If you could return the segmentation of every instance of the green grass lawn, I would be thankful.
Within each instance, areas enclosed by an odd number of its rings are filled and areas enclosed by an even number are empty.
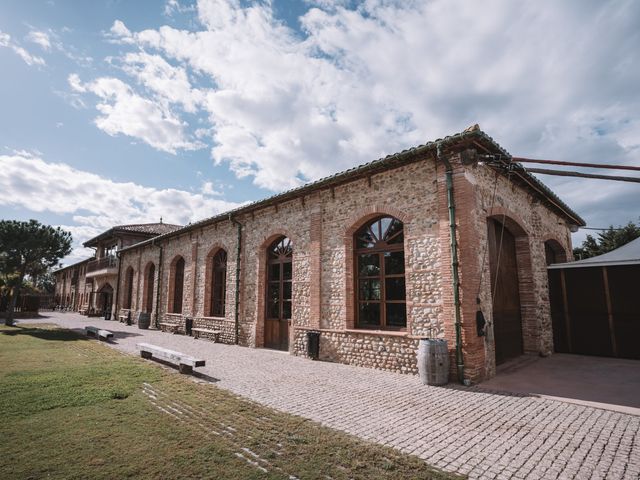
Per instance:
[[[130,478],[169,479],[274,479],[278,478],[321,479],[448,479],[457,477],[437,471],[415,457],[402,454],[392,449],[369,443],[298,417],[274,411],[215,387],[119,352],[69,331],[43,325],[0,328],[0,479],[113,479]]]

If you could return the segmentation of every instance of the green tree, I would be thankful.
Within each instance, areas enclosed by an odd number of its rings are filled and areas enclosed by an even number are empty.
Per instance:
[[[7,306],[5,321],[6,325],[12,325],[15,305],[26,275],[38,276],[45,270],[58,264],[59,260],[70,253],[72,240],[71,233],[63,230],[59,227],[54,228],[34,220],[27,221],[0,220],[0,272],[9,282],[8,286],[11,290],[11,299]]]
[[[640,237],[640,221],[637,225],[630,221],[626,226],[621,226],[615,229],[612,224],[607,230],[597,234],[597,239],[588,234],[581,247],[574,248],[574,256],[578,259],[584,259],[600,255],[616,249]]]

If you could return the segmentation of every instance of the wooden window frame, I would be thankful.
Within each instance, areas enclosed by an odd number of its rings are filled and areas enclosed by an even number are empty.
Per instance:
[[[293,316],[293,243],[289,237],[285,236],[281,236],[269,245],[266,251],[267,256],[265,277],[265,319],[272,320],[290,321]],[[279,284],[279,295],[278,299],[279,309],[279,317],[270,317],[270,307],[269,286],[272,284]],[[291,313],[290,317],[285,319],[283,315],[284,296],[283,295],[285,282],[291,284],[291,298],[287,300],[291,303]],[[283,261],[282,255],[277,258],[272,258],[272,254],[275,247],[285,239],[290,241],[287,246],[290,249]],[[270,265],[279,265],[279,278],[276,282],[270,279]],[[291,278],[288,280],[284,280],[284,265],[289,263],[291,264]]]
[[[388,243],[383,239],[378,240],[373,247],[358,248],[358,237],[368,228],[386,218],[400,222],[403,228],[387,240],[391,240],[401,234],[404,236],[404,223],[397,218],[390,215],[383,215],[370,220],[359,228],[353,235],[353,276],[354,288],[353,293],[355,328],[361,330],[383,330],[403,332],[407,330],[408,313],[406,309],[406,265],[403,265],[403,274],[386,274],[385,253],[392,252],[403,252],[404,260],[404,240],[399,243]],[[376,303],[380,305],[380,322],[378,326],[360,324],[360,306],[364,303]],[[403,278],[405,283],[405,296],[403,300],[386,300],[386,282],[387,278]],[[360,280],[375,280],[380,280],[380,300],[360,300]],[[359,257],[364,254],[371,255],[377,255],[380,271],[378,275],[372,276],[360,276]],[[387,325],[387,304],[405,304],[405,326]]]

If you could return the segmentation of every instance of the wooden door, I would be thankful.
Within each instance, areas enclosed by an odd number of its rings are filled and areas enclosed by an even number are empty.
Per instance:
[[[518,279],[515,236],[497,220],[490,220],[488,225],[491,278],[491,286],[493,298],[493,326],[494,332],[496,365],[523,354],[522,325]]]
[[[289,326],[292,315],[292,246],[289,238],[283,237],[272,244],[268,251],[266,288],[265,339],[264,344],[266,348],[270,348],[287,351],[289,347]]]

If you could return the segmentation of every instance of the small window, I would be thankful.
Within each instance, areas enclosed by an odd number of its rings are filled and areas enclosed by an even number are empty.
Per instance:
[[[354,253],[356,278],[356,325],[360,328],[391,329],[398,330],[406,328],[406,300],[403,223],[394,217],[384,216],[371,221],[358,230],[354,237],[355,249]]]

